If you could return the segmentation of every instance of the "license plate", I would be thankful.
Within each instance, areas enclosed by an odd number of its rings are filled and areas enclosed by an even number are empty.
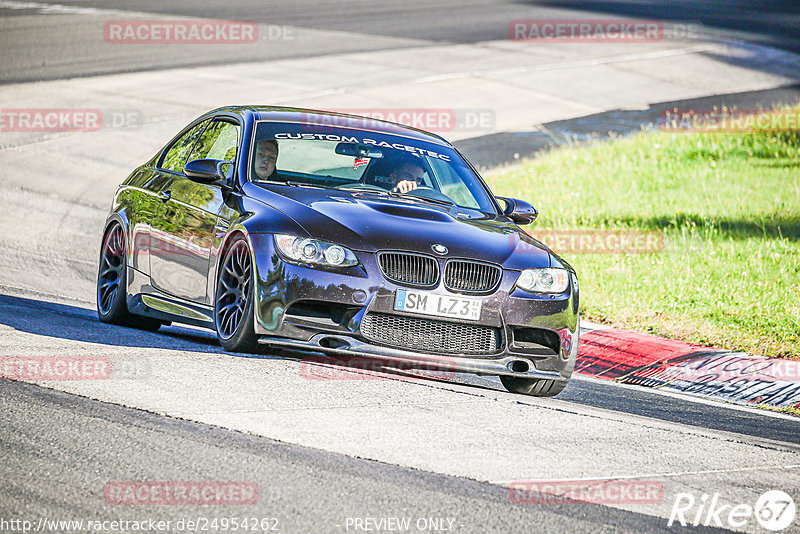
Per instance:
[[[396,293],[394,304],[395,310],[419,314],[479,321],[482,302],[480,299],[435,294],[426,292],[399,289]]]

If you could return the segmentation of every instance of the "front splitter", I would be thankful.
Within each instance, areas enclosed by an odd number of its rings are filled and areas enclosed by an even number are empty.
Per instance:
[[[318,334],[307,341],[296,340],[271,336],[261,336],[258,341],[262,345],[279,348],[287,348],[317,352],[341,356],[362,357],[379,360],[392,364],[444,371],[472,373],[480,375],[511,376],[522,378],[554,380],[561,382],[569,381],[558,372],[537,370],[532,359],[511,355],[501,356],[495,359],[484,359],[456,356],[433,355],[373,345],[348,336],[327,334]],[[527,370],[519,370],[527,364]]]

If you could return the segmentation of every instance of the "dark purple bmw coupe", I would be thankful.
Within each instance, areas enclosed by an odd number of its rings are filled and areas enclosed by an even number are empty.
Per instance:
[[[571,266],[518,227],[536,219],[537,211],[524,201],[493,196],[474,168],[449,143],[434,134],[362,117],[308,110],[270,107],[228,107],[210,111],[190,124],[119,186],[104,231],[97,286],[97,307],[101,321],[154,330],[172,321],[213,328],[225,350],[247,352],[279,347],[374,359],[385,363],[498,376],[509,391],[548,397],[562,392],[573,371],[579,336],[578,279]]]

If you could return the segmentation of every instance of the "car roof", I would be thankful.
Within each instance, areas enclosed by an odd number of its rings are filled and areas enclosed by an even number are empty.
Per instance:
[[[345,127],[363,131],[368,131],[386,134],[398,135],[441,145],[452,146],[449,142],[437,135],[423,130],[392,122],[351,114],[312,109],[274,106],[232,106],[214,110],[214,112],[227,111],[239,114],[250,113],[254,115],[255,120],[263,120],[312,124],[333,127]]]

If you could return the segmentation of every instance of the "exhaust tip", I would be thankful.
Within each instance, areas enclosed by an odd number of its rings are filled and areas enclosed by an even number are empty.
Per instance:
[[[350,343],[340,338],[334,337],[324,337],[318,342],[321,347],[331,349],[350,349]]]
[[[518,373],[527,373],[530,369],[530,363],[525,360],[514,360],[508,363],[508,368],[512,371]]]

